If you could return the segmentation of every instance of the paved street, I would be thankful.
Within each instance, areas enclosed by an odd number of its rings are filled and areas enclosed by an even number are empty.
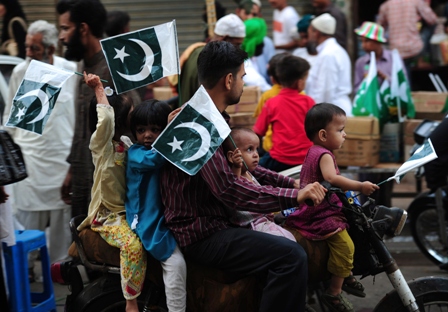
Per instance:
[[[418,277],[427,276],[433,276],[438,275],[448,277],[448,272],[440,270],[421,254],[414,243],[407,227],[406,226],[401,236],[388,241],[387,244],[407,281]],[[353,296],[347,296],[353,304],[357,312],[367,312],[372,311],[375,306],[386,293],[393,289],[386,275],[383,273],[374,277],[368,277],[362,280],[367,296],[366,298],[360,298]],[[65,297],[69,292],[66,286],[55,284],[55,292],[57,300],[58,312],[64,312],[64,307]],[[394,198],[391,205],[406,209],[413,198]],[[413,185],[408,183],[394,186],[394,191],[412,191]],[[318,305],[316,304],[311,306],[317,311],[321,311]],[[41,283],[34,283],[33,288],[41,287]]]

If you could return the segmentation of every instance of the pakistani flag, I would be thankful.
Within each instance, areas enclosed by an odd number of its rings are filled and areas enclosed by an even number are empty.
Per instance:
[[[9,117],[6,126],[21,128],[41,135],[53,109],[62,86],[64,82],[74,74],[74,73],[56,67],[52,65],[34,60],[32,60],[29,65],[22,81],[14,97]]]
[[[427,163],[437,158],[438,157],[433,147],[432,143],[430,139],[428,139],[405,163],[399,168],[394,176],[387,179],[386,181],[391,181],[389,180],[395,179],[399,183],[402,177],[408,172],[422,166]]]
[[[392,52],[392,69],[390,91],[391,92],[389,106],[389,110],[392,115],[398,115],[398,121],[402,121],[403,110],[409,118],[415,118],[415,109],[413,101],[410,90],[409,84],[404,73],[402,64],[402,60],[398,52],[395,48]]]
[[[375,53],[371,51],[370,57],[370,61],[369,70],[367,75],[362,82],[360,87],[355,97],[352,112],[354,116],[373,116],[378,118],[380,117],[379,110],[380,103],[379,94],[379,88],[377,74],[376,60]]]
[[[223,117],[216,107],[202,85],[190,100],[173,120],[159,136],[153,145],[153,148],[174,165],[190,175],[195,175],[212,156],[224,140],[230,133],[230,129]]]
[[[171,22],[108,38],[100,41],[116,89],[118,94],[153,83],[166,76],[180,73],[176,25],[174,20]]]

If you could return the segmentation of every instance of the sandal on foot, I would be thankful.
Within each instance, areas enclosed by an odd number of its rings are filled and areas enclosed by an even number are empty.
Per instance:
[[[326,293],[324,293],[321,297],[321,301],[328,307],[331,312],[352,312],[356,311],[354,310],[352,305],[346,298],[342,296],[342,294],[337,295],[333,295]]]
[[[344,279],[344,282],[342,286],[342,290],[343,290],[350,294],[355,295],[355,296],[364,298],[366,295],[364,292],[364,286],[352,275],[351,275]]]

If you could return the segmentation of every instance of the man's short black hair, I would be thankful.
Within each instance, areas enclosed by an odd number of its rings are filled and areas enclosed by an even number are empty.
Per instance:
[[[288,55],[281,59],[278,63],[276,67],[276,73],[280,84],[285,87],[292,87],[297,80],[304,78],[306,74],[310,69],[310,65],[305,59],[292,55]]]
[[[105,31],[107,35],[109,37],[121,34],[123,33],[125,28],[130,22],[130,17],[128,13],[124,11],[120,11],[116,10],[118,11],[109,11],[107,14],[107,23]]]
[[[206,89],[210,89],[216,86],[216,85],[220,79],[230,73],[236,75],[241,66],[247,58],[247,53],[241,49],[226,41],[212,41],[205,46],[199,55],[197,64],[199,81]]]
[[[91,34],[98,38],[102,38],[107,20],[107,15],[106,10],[102,3],[98,0],[59,0],[56,8],[59,15],[61,15],[67,12],[71,13],[70,14],[70,21],[76,24],[77,28],[81,23],[85,23],[89,26]]]

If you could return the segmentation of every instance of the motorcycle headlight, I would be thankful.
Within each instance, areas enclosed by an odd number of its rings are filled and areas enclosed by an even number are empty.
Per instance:
[[[382,236],[386,235],[390,237],[398,236],[401,232],[405,224],[407,217],[407,213],[405,210],[395,207],[390,208],[385,206],[376,206],[373,212],[372,223],[371,223],[376,232]]]

